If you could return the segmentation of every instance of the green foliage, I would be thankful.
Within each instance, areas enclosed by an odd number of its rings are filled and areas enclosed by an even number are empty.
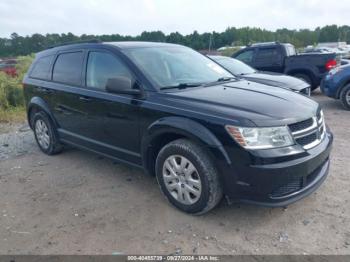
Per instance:
[[[16,67],[17,72],[17,76],[12,77],[3,72],[0,72],[0,111],[12,110],[13,107],[24,107],[24,102],[22,86],[22,80],[30,65],[34,57],[33,55],[18,57],[18,63]]]
[[[72,33],[62,34],[48,34],[44,35],[38,34],[23,37],[15,33],[11,34],[10,38],[0,38],[0,57],[26,55],[40,51],[54,45],[82,40],[97,39],[104,41],[149,41],[174,43],[186,45],[198,50],[205,49],[209,49],[209,44],[213,50],[223,46],[237,45],[245,45],[257,42],[273,41],[288,42],[293,44],[297,47],[304,47],[308,45],[312,45],[318,42],[328,42],[345,41],[350,42],[350,26],[344,25],[345,26],[330,25],[312,30],[307,29],[295,30],[290,30],[285,28],[274,31],[257,28],[246,27],[242,28],[229,27],[223,32],[214,32],[201,34],[196,31],[188,35],[183,35],[177,32],[166,35],[160,31],[144,32],[137,36],[122,36],[118,34],[104,35],[88,35],[84,34],[80,36],[73,35]]]

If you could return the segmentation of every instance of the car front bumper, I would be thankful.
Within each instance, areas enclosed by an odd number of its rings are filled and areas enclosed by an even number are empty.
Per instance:
[[[333,135],[328,131],[325,137],[321,143],[315,147],[303,153],[292,154],[284,157],[284,161],[273,163],[259,163],[264,158],[259,157],[259,161],[255,161],[253,156],[251,156],[252,162],[258,162],[259,164],[242,165],[238,169],[235,167],[235,171],[231,170],[234,174],[231,179],[227,179],[228,173],[224,182],[225,193],[230,200],[273,207],[285,206],[309,195],[317,189],[325,180],[328,174],[330,163],[329,157],[333,140]]]

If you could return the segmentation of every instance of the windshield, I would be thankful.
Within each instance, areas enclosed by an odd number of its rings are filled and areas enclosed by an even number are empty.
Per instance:
[[[226,57],[213,57],[214,60],[228,70],[233,74],[236,75],[240,75],[251,74],[256,72],[256,70],[244,63],[238,60],[232,58]]]
[[[232,74],[206,57],[189,48],[180,46],[167,46],[165,47],[151,47],[131,49],[124,50],[124,52],[144,73],[158,89],[174,86],[180,86],[186,84],[188,86],[192,84],[195,85],[218,81],[218,79],[227,78],[232,78]]]

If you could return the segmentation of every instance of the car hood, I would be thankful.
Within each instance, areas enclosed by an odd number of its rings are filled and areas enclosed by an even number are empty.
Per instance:
[[[294,91],[300,91],[305,88],[310,86],[306,82],[300,79],[290,76],[276,73],[264,72],[256,72],[256,73],[244,75],[242,76],[241,77],[247,80],[256,82],[268,85],[273,86],[289,89],[293,90]]]
[[[191,88],[178,91],[162,94],[167,101],[163,101],[168,106],[178,108],[187,112],[200,114],[206,119],[211,117],[223,119],[227,122],[230,121],[234,124],[245,126],[275,126],[293,123],[315,116],[319,106],[316,102],[304,96],[291,91],[272,86],[270,86],[248,81],[243,80],[223,84],[205,87]]]

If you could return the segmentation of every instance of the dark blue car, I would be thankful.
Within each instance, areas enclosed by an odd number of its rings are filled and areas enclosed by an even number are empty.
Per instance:
[[[326,75],[322,81],[321,85],[321,89],[322,93],[326,95],[335,99],[339,99],[342,103],[345,109],[350,110],[350,65],[347,65],[336,68],[332,70]]]

